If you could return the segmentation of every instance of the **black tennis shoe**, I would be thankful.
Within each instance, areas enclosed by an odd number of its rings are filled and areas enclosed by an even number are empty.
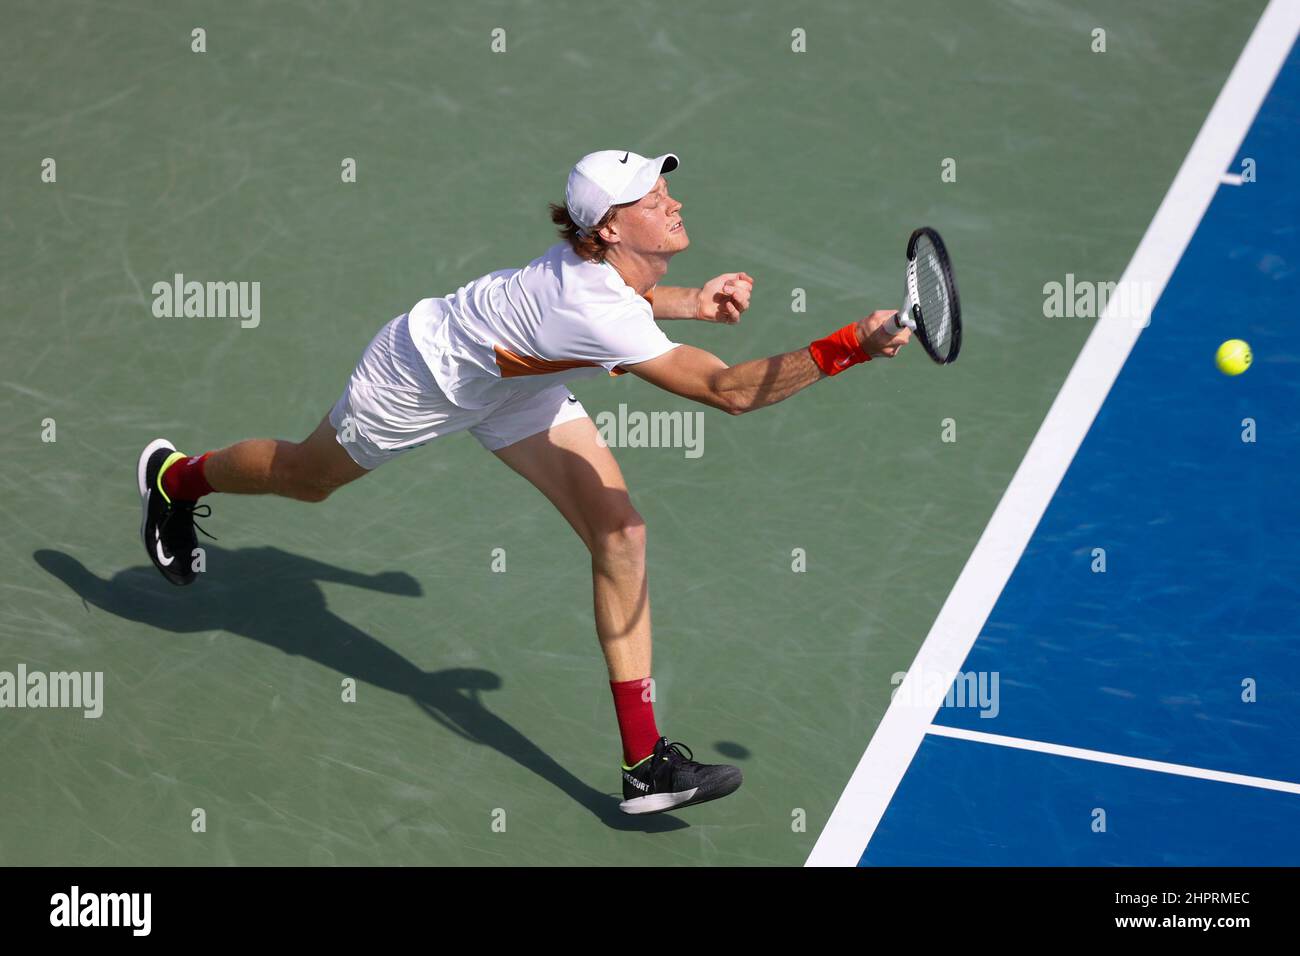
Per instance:
[[[653,753],[632,767],[624,765],[622,769],[624,799],[619,808],[629,814],[657,813],[721,798],[734,792],[743,782],[740,768],[728,765],[709,765],[694,761],[690,749],[681,743],[670,743],[662,736],[655,746]]]
[[[199,512],[194,501],[172,501],[163,490],[159,479],[166,467],[184,457],[168,440],[156,439],[143,449],[138,461],[138,485],[142,506],[141,538],[152,562],[170,583],[180,586],[190,585],[195,580],[194,555],[197,544],[195,517],[206,517],[212,513],[207,505],[197,506],[208,510]]]

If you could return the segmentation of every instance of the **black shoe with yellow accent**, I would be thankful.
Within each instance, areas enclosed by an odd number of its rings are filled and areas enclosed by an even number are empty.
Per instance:
[[[624,799],[619,808],[629,814],[657,813],[713,800],[732,794],[742,783],[742,774],[739,768],[728,765],[711,765],[695,762],[689,748],[661,737],[655,746],[653,753],[632,767],[624,765],[622,769]]]
[[[173,501],[164,493],[160,479],[163,473],[172,463],[185,458],[168,440],[157,439],[144,448],[138,460],[137,477],[142,506],[141,538],[152,562],[171,584],[182,586],[191,584],[197,576],[194,567],[194,553],[198,543],[195,531],[196,502],[191,501]],[[211,513],[209,509],[197,515],[204,518]]]

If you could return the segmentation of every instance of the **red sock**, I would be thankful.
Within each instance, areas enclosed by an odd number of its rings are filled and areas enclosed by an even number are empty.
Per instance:
[[[652,699],[653,682],[648,678],[618,682],[610,681],[622,742],[624,763],[630,767],[652,753],[660,735],[655,723]]]
[[[195,501],[202,496],[213,491],[205,476],[205,462],[211,452],[195,457],[191,457],[177,460],[162,473],[161,481],[164,492],[171,500]]]

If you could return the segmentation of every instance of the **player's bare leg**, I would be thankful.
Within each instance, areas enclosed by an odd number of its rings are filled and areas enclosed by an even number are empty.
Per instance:
[[[337,488],[367,474],[367,470],[356,463],[336,439],[336,431],[326,417],[309,437],[300,442],[271,439],[249,439],[210,453],[205,464],[206,480],[216,492],[241,494],[272,494],[309,502],[323,501]]]
[[[695,763],[688,748],[660,736],[654,722],[651,671],[651,625],[646,556],[645,522],[633,506],[621,470],[609,449],[600,443],[595,425],[588,417],[569,421],[497,451],[498,457],[537,487],[570,523],[591,554],[596,631],[607,665],[624,748],[623,782],[624,798],[620,808],[629,813],[653,813],[724,797],[739,787],[742,778],[738,767]]]
[[[646,567],[646,531],[643,519],[632,504],[621,470],[609,449],[599,444],[597,431],[589,417],[572,420],[497,451],[497,456],[541,491],[568,521],[591,554],[595,626],[612,682],[644,679],[651,673],[651,624]]]

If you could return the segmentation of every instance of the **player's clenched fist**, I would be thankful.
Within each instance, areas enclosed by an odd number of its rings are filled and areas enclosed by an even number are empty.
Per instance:
[[[888,320],[897,314],[897,310],[878,310],[857,322],[857,331],[860,344],[867,353],[873,357],[883,356],[892,358],[910,340],[911,330],[906,327],[897,332],[893,332],[893,323]]]
[[[697,315],[698,319],[726,324],[734,324],[739,321],[741,313],[749,307],[753,284],[753,279],[742,272],[721,275],[709,281],[700,291]]]

